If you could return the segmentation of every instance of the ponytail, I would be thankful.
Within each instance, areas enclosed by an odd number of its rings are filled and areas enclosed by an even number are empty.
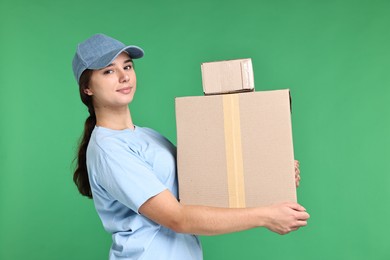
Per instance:
[[[74,170],[73,180],[81,194],[89,198],[92,198],[92,194],[90,185],[88,175],[86,160],[86,154],[89,141],[93,130],[96,124],[96,117],[94,109],[92,102],[92,98],[84,92],[87,87],[88,89],[89,82],[92,74],[92,70],[85,70],[80,78],[79,85],[79,90],[81,99],[84,104],[88,107],[89,115],[85,122],[84,126],[84,130],[79,143],[77,155],[75,159],[77,163],[75,171]]]

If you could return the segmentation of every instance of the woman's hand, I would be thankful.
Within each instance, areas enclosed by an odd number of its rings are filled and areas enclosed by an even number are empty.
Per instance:
[[[297,160],[296,159],[294,163],[295,169],[295,181],[296,187],[298,187],[300,183],[301,178],[300,176],[299,161]]]
[[[269,220],[266,222],[265,227],[274,232],[283,235],[307,225],[307,221],[310,216],[306,211],[304,207],[296,203],[287,202],[285,203],[275,204],[267,207],[269,212],[268,217],[269,215]]]

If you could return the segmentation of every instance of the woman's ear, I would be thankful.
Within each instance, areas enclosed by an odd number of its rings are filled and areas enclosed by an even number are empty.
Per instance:
[[[87,95],[91,96],[94,94],[92,92],[89,88],[85,88],[87,89],[84,89],[84,93]]]

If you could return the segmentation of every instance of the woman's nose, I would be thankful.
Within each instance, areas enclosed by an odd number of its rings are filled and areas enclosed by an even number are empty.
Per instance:
[[[119,78],[120,82],[125,82],[129,81],[130,77],[126,71],[121,71],[120,76]]]

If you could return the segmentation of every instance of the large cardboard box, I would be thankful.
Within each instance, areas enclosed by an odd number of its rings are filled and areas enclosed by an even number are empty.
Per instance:
[[[289,90],[279,90],[206,96],[186,97],[176,98],[177,137],[179,194],[181,203],[223,207],[248,207],[261,206],[284,201],[297,201],[295,184],[294,161]]]
[[[241,92],[250,91],[254,91],[254,77],[253,72],[252,61],[249,57],[248,59],[241,59],[220,61],[208,62],[201,64],[203,91],[205,95]]]

